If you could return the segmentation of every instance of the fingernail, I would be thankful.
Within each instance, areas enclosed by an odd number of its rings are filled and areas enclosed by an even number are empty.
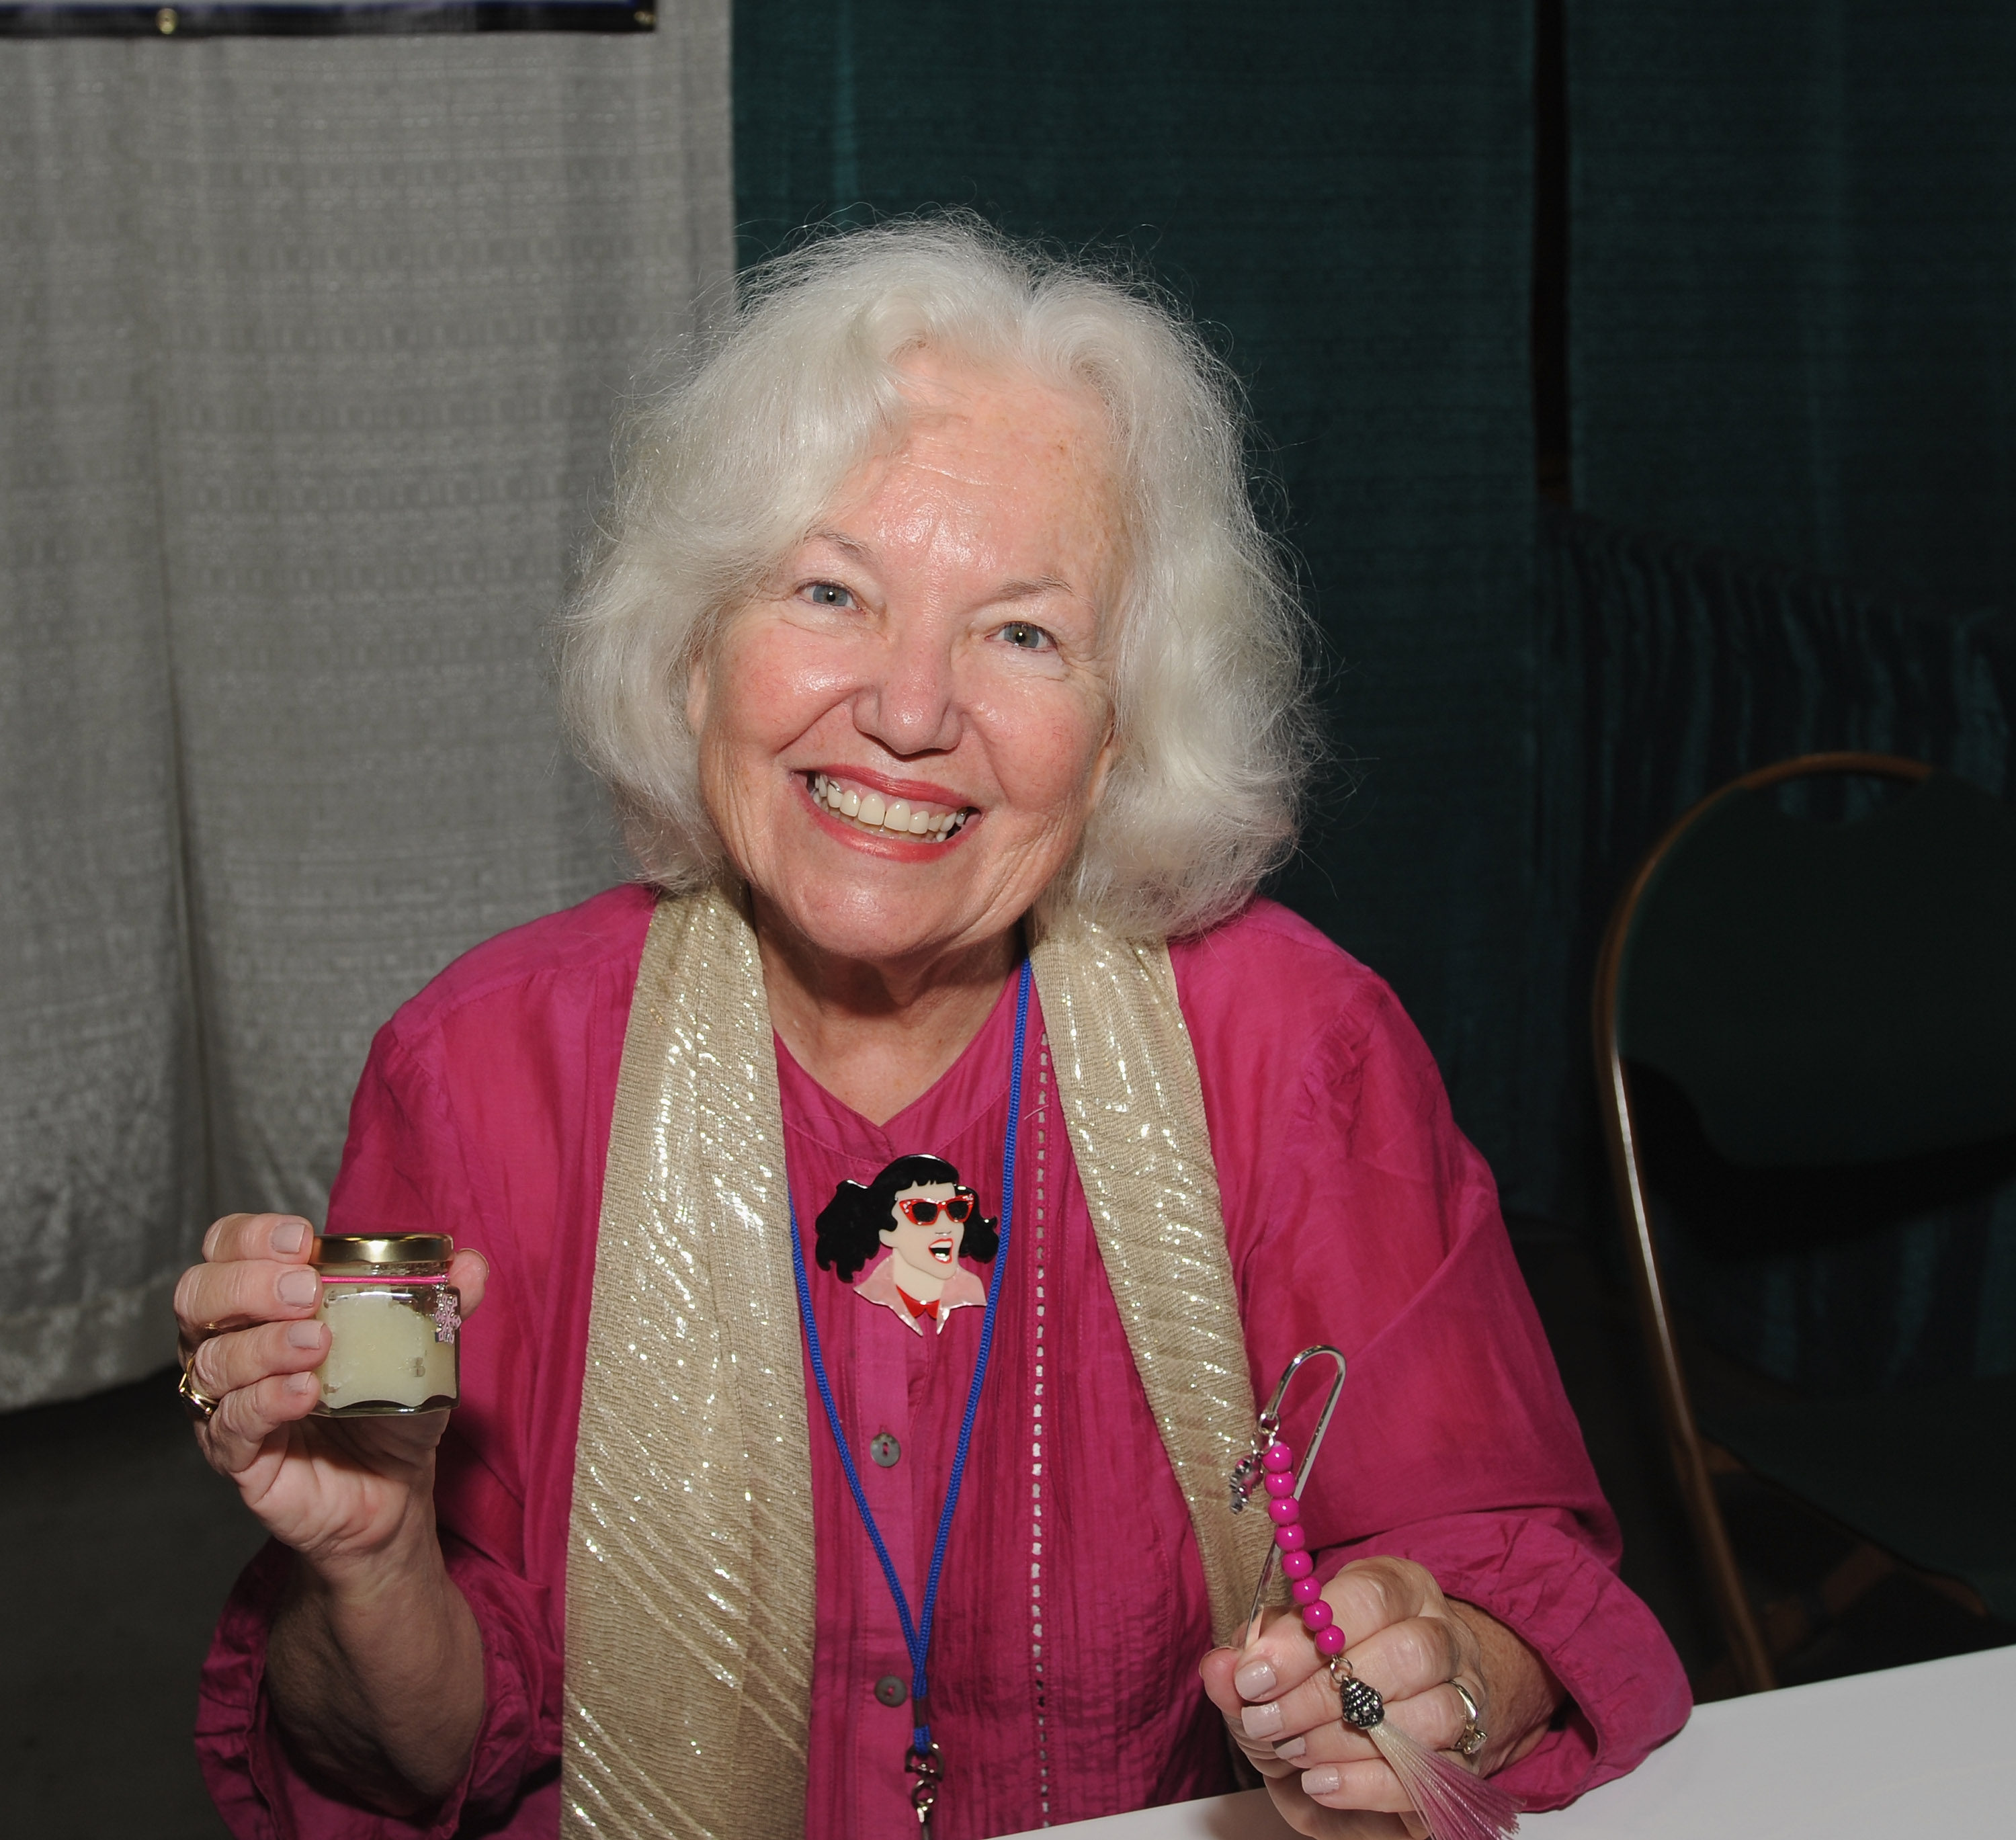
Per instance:
[[[311,1371],[288,1375],[285,1383],[285,1391],[293,1394],[300,1395],[319,1390],[320,1382]]]
[[[297,1348],[305,1349],[319,1346],[322,1338],[322,1324],[313,1321],[299,1321],[289,1325],[286,1334],[286,1340],[290,1345]]]
[[[1276,1741],[1274,1748],[1276,1756],[1283,1759],[1291,1759],[1303,1754],[1307,1747],[1305,1738],[1300,1735]]]
[[[273,1229],[271,1237],[272,1248],[278,1254],[290,1256],[299,1251],[306,1242],[309,1229],[300,1220],[281,1222]]]
[[[1282,1729],[1283,1720],[1279,1704],[1271,1702],[1244,1708],[1242,1715],[1246,1736],[1256,1739],[1271,1737]]]
[[[1241,1698],[1248,1700],[1262,1699],[1273,1693],[1276,1687],[1276,1676],[1272,1665],[1264,1661],[1254,1661],[1238,1669],[1235,1674],[1235,1685]]]
[[[290,1305],[299,1306],[315,1302],[319,1294],[319,1280],[315,1273],[304,1268],[296,1268],[283,1274],[277,1281],[276,1291],[281,1300]]]
[[[1312,1798],[1337,1793],[1341,1784],[1341,1770],[1335,1766],[1324,1765],[1305,1771],[1301,1777],[1301,1786],[1305,1794]]]

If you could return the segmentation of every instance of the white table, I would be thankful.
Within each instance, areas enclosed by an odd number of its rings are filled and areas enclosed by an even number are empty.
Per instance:
[[[1521,1834],[1534,1840],[1900,1840],[1917,1836],[1967,1840],[2016,1834],[2016,1646],[1701,1706],[1682,1733],[1626,1777],[1595,1790],[1568,1809],[1521,1817]],[[1286,1840],[1291,1832],[1259,1791],[1051,1828],[1072,1840]]]

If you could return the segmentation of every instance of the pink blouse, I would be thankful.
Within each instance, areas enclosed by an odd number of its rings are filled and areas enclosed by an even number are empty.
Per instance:
[[[1199,1068],[1256,1395],[1309,1342],[1340,1345],[1352,1367],[1342,1407],[1305,1501],[1305,1521],[1330,1568],[1359,1554],[1399,1553],[1521,1633],[1556,1672],[1572,1704],[1535,1750],[1498,1779],[1531,1808],[1553,1806],[1629,1768],[1683,1723],[1690,1702],[1676,1658],[1655,1620],[1616,1577],[1618,1541],[1502,1226],[1489,1172],[1454,1126],[1433,1060],[1384,984],[1286,910],[1265,902],[1172,954]],[[556,1831],[567,1533],[604,1160],[621,1045],[652,895],[628,886],[491,941],[452,965],[380,1032],[355,1098],[329,1230],[445,1229],[491,1260],[490,1290],[463,1342],[462,1400],[442,1446],[437,1500],[445,1551],[484,1636],[487,1709],[466,1778],[431,1818],[414,1823],[360,1812],[303,1776],[276,1730],[261,1687],[267,1637],[290,1556],[269,1545],[226,1604],[203,1674],[196,1743],[212,1794],[239,1836],[550,1835]],[[1061,1123],[1039,1010],[1031,1007],[1013,1212],[993,1353],[945,1567],[930,1666],[933,1726],[946,1763],[935,1831],[963,1840],[1219,1792],[1231,1786],[1222,1727],[1195,1673],[1209,1640],[1207,1600],[1190,1523],[1132,1363]],[[825,1357],[857,1468],[913,1605],[923,1585],[982,1320],[975,1307],[923,1335],[813,1262],[814,1219],[843,1178],[866,1183],[898,1154],[927,1151],[954,1164],[988,1215],[999,1212],[1013,1017],[1012,981],[988,1024],[929,1093],[880,1127],[835,1100],[778,1050],[787,1161]],[[806,1831],[829,1840],[914,1832],[902,1761],[911,1719],[902,1629],[808,1379],[817,1588]],[[1324,1388],[1309,1381],[1288,1420],[1301,1432]]]

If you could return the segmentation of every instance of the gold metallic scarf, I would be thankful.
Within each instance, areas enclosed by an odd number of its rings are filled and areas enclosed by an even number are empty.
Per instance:
[[[809,1449],[774,1046],[754,933],[732,899],[715,891],[660,903],[650,924],[625,1035],[605,1176],[568,1547],[562,1828],[568,1836],[679,1836],[681,1840],[780,1840],[803,1832],[814,1565]],[[1068,1136],[1132,1355],[1195,1527],[1219,1639],[1236,1632],[1271,1529],[1265,1518],[1229,1514],[1225,1478],[1251,1439],[1253,1406],[1198,1078],[1166,951],[1078,925],[1040,944],[1032,954]]]

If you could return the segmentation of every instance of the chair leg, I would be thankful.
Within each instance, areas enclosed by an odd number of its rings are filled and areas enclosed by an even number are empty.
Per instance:
[[[1974,1587],[1959,1579],[1941,1574],[1923,1571],[1913,1567],[1909,1568],[1921,1584],[1946,1597],[1975,1617],[1985,1619],[1990,1615],[1986,1601]]]
[[[1774,1660],[1791,1653],[1827,1624],[1838,1619],[1873,1588],[1900,1568],[1896,1559],[1880,1548],[1863,1542],[1850,1552],[1819,1584],[1795,1596],[1775,1601],[1764,1606],[1759,1616],[1767,1649]]]
[[[1676,1439],[1676,1467],[1712,1596],[1719,1611],[1737,1682],[1745,1694],[1773,1691],[1778,1685],[1770,1649],[1746,1590],[1716,1496],[1712,1475],[1718,1458],[1724,1467],[1733,1460],[1707,1440],[1696,1437],[1684,1446]]]
[[[1771,1654],[1782,1655],[1827,1622],[1841,1616],[1870,1590],[1894,1572],[1903,1572],[1923,1587],[1944,1597],[1972,1616],[1985,1619],[1990,1611],[1978,1590],[1961,1579],[1921,1568],[1864,1539],[1851,1528],[1792,1491],[1780,1491],[1816,1521],[1853,1543],[1852,1550],[1819,1585],[1795,1597],[1767,1604],[1759,1616]],[[1703,1438],[1699,1442],[1705,1472],[1714,1476],[1751,1473],[1747,1464],[1723,1448]],[[1804,1631],[1794,1631],[1791,1619],[1795,1614],[1805,1619]]]

